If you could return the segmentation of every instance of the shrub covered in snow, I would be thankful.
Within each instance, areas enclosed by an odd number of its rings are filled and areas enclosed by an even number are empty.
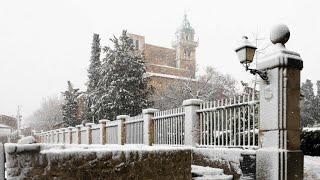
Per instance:
[[[17,143],[20,144],[31,144],[36,143],[36,141],[34,137],[32,136],[26,136],[28,137],[24,137],[20,139],[19,139]]]
[[[301,136],[301,149],[305,155],[318,156],[320,156],[320,128],[306,128],[302,131]]]

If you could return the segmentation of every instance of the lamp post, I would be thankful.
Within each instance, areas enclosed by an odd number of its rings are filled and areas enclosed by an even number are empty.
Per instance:
[[[243,35],[241,44],[237,49],[236,47],[235,51],[237,54],[240,61],[240,63],[244,65],[246,71],[249,71],[252,75],[258,74],[263,80],[268,81],[267,71],[249,68],[251,63],[252,63],[255,53],[255,52],[257,48],[249,42],[248,37]]]

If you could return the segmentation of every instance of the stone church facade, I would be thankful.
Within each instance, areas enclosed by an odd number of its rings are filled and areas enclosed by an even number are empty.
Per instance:
[[[148,80],[148,85],[152,86],[156,91],[160,91],[165,89],[171,82],[178,80],[186,80],[195,78],[196,62],[196,49],[199,43],[194,39],[195,32],[187,18],[186,14],[181,25],[178,29],[175,34],[175,38],[173,43],[172,48],[161,47],[156,45],[149,44],[145,42],[145,37],[140,35],[132,34],[128,34],[137,49],[143,51],[145,58],[145,62]]]

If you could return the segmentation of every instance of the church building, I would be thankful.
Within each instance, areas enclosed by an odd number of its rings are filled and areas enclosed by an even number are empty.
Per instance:
[[[128,34],[132,40],[136,48],[144,53],[145,58],[145,62],[148,80],[148,84],[155,88],[158,91],[164,90],[170,82],[173,82],[177,80],[186,80],[195,78],[196,62],[196,50],[198,43],[195,39],[195,31],[191,26],[185,14],[183,21],[181,25],[177,30],[175,34],[175,38],[173,43],[172,48],[162,47],[155,45],[149,44],[145,42],[145,37],[140,35],[132,34]]]

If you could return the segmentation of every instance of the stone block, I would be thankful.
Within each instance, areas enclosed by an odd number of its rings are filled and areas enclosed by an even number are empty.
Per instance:
[[[273,180],[283,179],[294,180],[303,180],[303,155],[302,151],[296,150],[298,151],[282,150],[270,148],[263,148],[258,150],[257,151],[257,179],[260,180],[266,180],[264,179]]]

